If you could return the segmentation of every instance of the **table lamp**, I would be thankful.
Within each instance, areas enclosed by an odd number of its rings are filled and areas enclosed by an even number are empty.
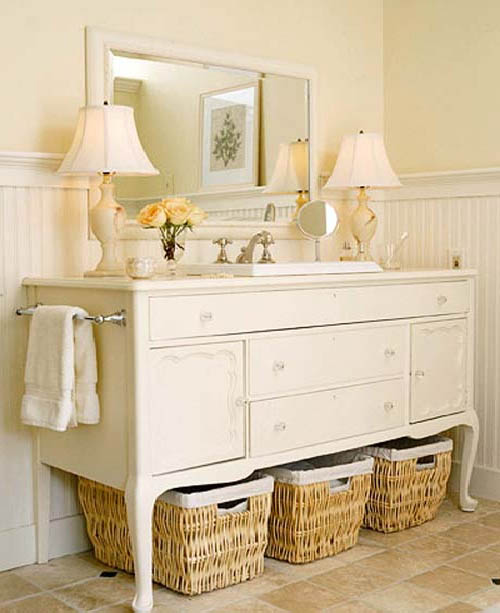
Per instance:
[[[86,272],[84,276],[120,276],[124,274],[123,265],[118,259],[116,253],[116,239],[125,222],[126,216],[124,208],[114,200],[114,187],[112,180],[114,175],[153,175],[158,173],[149,160],[141,145],[137,132],[132,107],[105,104],[101,106],[88,106],[80,108],[76,130],[72,144],[57,172],[63,175],[102,175],[101,198],[91,211],[90,220],[92,231],[101,243],[102,256],[95,270]]]
[[[299,139],[290,143],[284,143],[280,144],[278,156],[271,180],[262,193],[283,194],[298,194],[296,201],[296,207],[293,217],[295,219],[300,209],[308,200],[307,196],[309,188],[308,155],[308,142]]]
[[[358,245],[358,252],[356,259],[362,261],[371,260],[370,247],[370,242],[376,232],[377,220],[375,213],[367,206],[368,196],[366,192],[366,188],[384,188],[402,186],[391,166],[387,156],[382,135],[375,133],[365,133],[361,130],[359,134],[344,136],[335,167],[324,188],[359,188],[358,201],[358,206],[350,218],[352,233]]]

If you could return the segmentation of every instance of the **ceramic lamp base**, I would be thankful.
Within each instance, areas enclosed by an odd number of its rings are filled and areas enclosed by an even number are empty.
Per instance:
[[[126,273],[122,270],[93,270],[91,271],[87,271],[84,273],[84,277],[124,277]]]

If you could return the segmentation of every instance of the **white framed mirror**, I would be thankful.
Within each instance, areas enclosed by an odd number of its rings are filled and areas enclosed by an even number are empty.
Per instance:
[[[133,107],[142,145],[160,174],[154,177],[116,177],[117,200],[127,208],[129,233],[135,228],[134,219],[139,209],[146,204],[168,196],[186,196],[210,213],[201,235],[214,235],[220,226],[235,238],[238,233],[243,239],[254,229],[264,224],[280,237],[299,238],[301,233],[289,222],[295,207],[296,185],[287,192],[274,193],[270,188],[281,145],[299,141],[306,144],[308,154],[305,185],[308,199],[314,199],[316,170],[314,120],[315,72],[310,67],[174,44],[166,40],[87,27],[87,104],[102,104],[104,100]],[[266,205],[274,202],[276,213],[275,222],[263,221]]]

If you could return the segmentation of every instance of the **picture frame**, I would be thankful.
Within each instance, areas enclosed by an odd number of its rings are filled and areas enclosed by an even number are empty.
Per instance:
[[[237,188],[254,187],[258,185],[259,171],[260,100],[260,81],[250,83],[200,94],[200,140],[199,191],[221,191]]]

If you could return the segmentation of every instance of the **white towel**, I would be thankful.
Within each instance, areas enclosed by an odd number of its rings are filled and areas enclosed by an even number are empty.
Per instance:
[[[58,431],[64,431],[69,427],[76,427],[78,423],[93,424],[99,423],[100,414],[98,397],[96,392],[97,372],[96,353],[91,322],[73,318],[87,314],[82,308],[67,306],[39,306],[35,310],[31,324],[29,337],[25,375],[25,393],[22,400],[21,417],[23,423],[30,425],[49,428]]]

